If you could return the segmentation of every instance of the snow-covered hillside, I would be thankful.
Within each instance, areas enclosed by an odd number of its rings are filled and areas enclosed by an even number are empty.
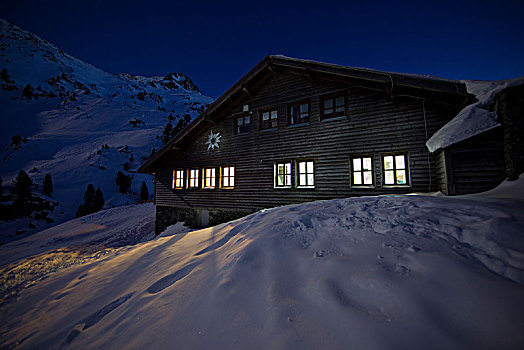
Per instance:
[[[202,95],[187,76],[173,72],[163,77],[147,78],[128,74],[114,75],[105,72],[69,55],[48,42],[5,21],[0,19],[0,124],[0,173],[4,190],[21,168],[28,171],[34,183],[41,185],[46,172],[52,175],[54,186],[52,199],[60,203],[49,216],[57,223],[71,219],[80,204],[87,184],[92,183],[101,189],[106,200],[106,208],[136,202],[141,182],[145,180],[152,194],[153,188],[151,177],[135,173],[131,189],[132,193],[128,195],[119,195],[115,180],[116,173],[128,162],[130,169],[136,169],[153,150],[161,147],[160,135],[171,114],[174,124],[188,113],[193,119],[211,99]],[[44,228],[45,220],[24,219],[0,224],[0,241],[7,242]],[[14,144],[11,139],[17,135],[24,141]]]
[[[168,229],[164,237],[132,246],[119,247],[127,242],[135,242],[153,236],[153,208],[151,204],[111,209],[57,226],[0,248],[0,275],[11,294],[0,308],[0,348],[77,348],[142,349],[147,348],[238,349],[524,349],[524,176],[518,181],[504,184],[495,190],[479,195],[447,198],[411,195],[367,197],[314,202],[265,210],[226,224],[191,232],[179,224]]]

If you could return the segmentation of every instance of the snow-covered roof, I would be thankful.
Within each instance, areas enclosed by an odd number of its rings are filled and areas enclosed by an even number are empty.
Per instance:
[[[291,61],[323,66],[330,67],[346,69],[354,71],[359,71],[372,73],[385,74],[389,74],[397,76],[402,76],[410,78],[420,79],[445,82],[453,84],[460,84],[461,80],[449,79],[431,75],[420,74],[400,72],[379,70],[365,67],[347,66],[343,66],[338,64],[328,63],[320,61],[309,59],[304,59],[296,58],[280,54],[268,56],[277,59],[281,59]]]
[[[246,94],[250,86],[255,84],[261,80],[263,76],[275,74],[275,68],[290,69],[307,74],[321,74],[360,82],[368,86],[379,86],[383,88],[389,87],[396,92],[401,91],[409,91],[409,94],[420,95],[426,94],[433,96],[437,94],[443,98],[449,99],[461,105],[471,97],[466,91],[465,85],[461,81],[411,74],[387,72],[364,68],[349,67],[340,65],[309,60],[293,58],[281,55],[271,55],[266,57],[255,66],[214,102],[197,118],[174,138],[155,154],[138,169],[139,172],[150,173],[154,172],[155,166],[165,155],[177,148],[183,139],[193,133],[201,131],[199,127],[204,122],[216,123],[215,116],[220,115],[218,111],[241,94]]]
[[[468,92],[476,96],[478,102],[469,105],[460,111],[458,115],[439,130],[427,141],[426,145],[431,152],[448,147],[459,142],[488,131],[499,126],[496,113],[487,109],[492,103],[498,93],[509,87],[524,84],[524,77],[519,77],[514,79],[493,81],[486,81],[464,80]]]

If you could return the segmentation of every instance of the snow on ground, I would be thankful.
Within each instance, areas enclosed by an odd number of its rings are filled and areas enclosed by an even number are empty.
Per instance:
[[[150,203],[146,204],[120,207],[102,211],[67,222],[45,230],[21,240],[15,241],[4,247],[0,247],[0,304],[18,295],[21,290],[36,283],[50,274],[70,266],[85,263],[115,252],[121,247],[152,239],[154,235],[154,206]],[[184,227],[179,224],[178,228],[179,232],[184,232]]]
[[[460,197],[410,196],[378,196],[314,202],[265,210],[226,224],[191,232],[179,224],[170,228],[167,236],[102,253],[99,258],[88,256],[85,262],[58,271],[23,288],[18,296],[7,300],[0,308],[0,347],[41,348],[219,348],[254,349],[324,348],[328,349],[441,348],[451,349],[522,348],[524,343],[524,226],[523,178],[486,194]],[[136,230],[152,233],[153,208],[147,205],[113,209],[64,224],[0,248],[3,266],[17,266],[34,254],[46,257],[46,245],[55,250],[65,246],[84,246],[91,241],[112,243],[121,233]],[[21,254],[24,244],[32,248],[28,254]]]
[[[462,109],[459,114],[439,130],[428,140],[426,144],[430,152],[447,147],[464,140],[492,129],[501,125],[497,121],[497,113],[488,109],[493,102],[497,94],[506,88],[524,84],[524,77],[520,77],[512,79],[493,81],[486,81],[464,80],[468,92],[474,95],[479,101],[469,105]]]
[[[48,251],[67,247],[88,246],[122,246],[128,244],[135,244],[146,239],[154,238],[154,205],[150,203],[139,205],[124,206],[101,211],[63,223],[30,236],[21,240],[15,241],[5,246],[0,247],[0,251],[8,251],[8,254],[0,254],[0,267],[6,265],[23,258],[33,256]]]

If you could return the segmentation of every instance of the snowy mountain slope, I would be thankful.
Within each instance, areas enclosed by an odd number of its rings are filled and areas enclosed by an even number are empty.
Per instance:
[[[524,344],[524,220],[524,177],[517,182],[504,184],[502,188],[482,195],[458,197],[396,196],[366,197],[314,202],[265,210],[235,221],[207,229],[158,238],[152,241],[101,254],[84,263],[60,270],[36,281],[29,279],[16,300],[10,298],[0,309],[0,347],[39,348],[110,348],[317,349],[418,349],[422,348],[469,349],[523,348]],[[22,267],[30,261],[35,265],[57,264],[61,238],[73,252],[75,243],[81,249],[90,242],[86,231],[89,227],[98,241],[113,235],[126,235],[131,229],[126,211],[116,208],[40,232],[38,241],[31,237],[0,247],[0,256],[7,256],[6,265],[20,257],[20,249],[24,245],[38,257],[28,257],[8,266],[22,281],[27,273]],[[152,205],[130,207],[131,217],[152,218]],[[137,225],[147,237],[147,225]],[[50,250],[37,247],[37,242],[43,242]]]
[[[171,114],[174,123],[188,113],[193,119],[212,99],[202,95],[188,77],[179,73],[171,73],[163,77],[141,77],[128,74],[114,75],[107,73],[69,55],[46,41],[0,19],[0,69],[3,73],[0,82],[0,174],[4,188],[9,185],[19,169],[28,170],[33,181],[41,186],[45,173],[51,174],[54,184],[53,199],[60,203],[50,216],[58,223],[73,218],[88,183],[101,187],[108,207],[135,202],[142,181],[146,181],[151,194],[153,189],[151,177],[135,173],[130,195],[120,195],[115,182],[116,172],[123,169],[123,164],[128,163],[131,169],[136,169],[151,152],[153,148],[159,149],[162,143],[158,137]],[[24,219],[0,224],[0,240],[4,243],[42,229],[44,222],[32,219]],[[12,145],[12,137],[18,135],[25,141]],[[24,89],[29,84],[31,89]]]

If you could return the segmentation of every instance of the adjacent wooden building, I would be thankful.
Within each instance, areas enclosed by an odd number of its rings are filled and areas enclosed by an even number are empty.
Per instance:
[[[454,117],[466,105],[475,99],[467,93],[465,85],[457,81],[424,76],[383,72],[278,56],[267,56],[162,149],[151,157],[138,171],[155,174],[155,203],[157,207],[157,233],[180,219],[193,226],[205,226],[218,223],[259,209],[315,200],[370,195],[436,191],[440,189],[439,179],[443,178],[441,164],[443,155],[430,153],[426,146],[427,139]]]
[[[435,150],[438,190],[448,195],[461,195],[481,192],[489,190],[500,184],[504,179],[515,180],[524,172],[524,78],[513,79],[513,85],[502,89],[488,105],[484,106],[485,110],[491,111],[496,117],[493,127],[489,125],[484,129],[480,128],[473,131],[472,135],[460,141]]]

